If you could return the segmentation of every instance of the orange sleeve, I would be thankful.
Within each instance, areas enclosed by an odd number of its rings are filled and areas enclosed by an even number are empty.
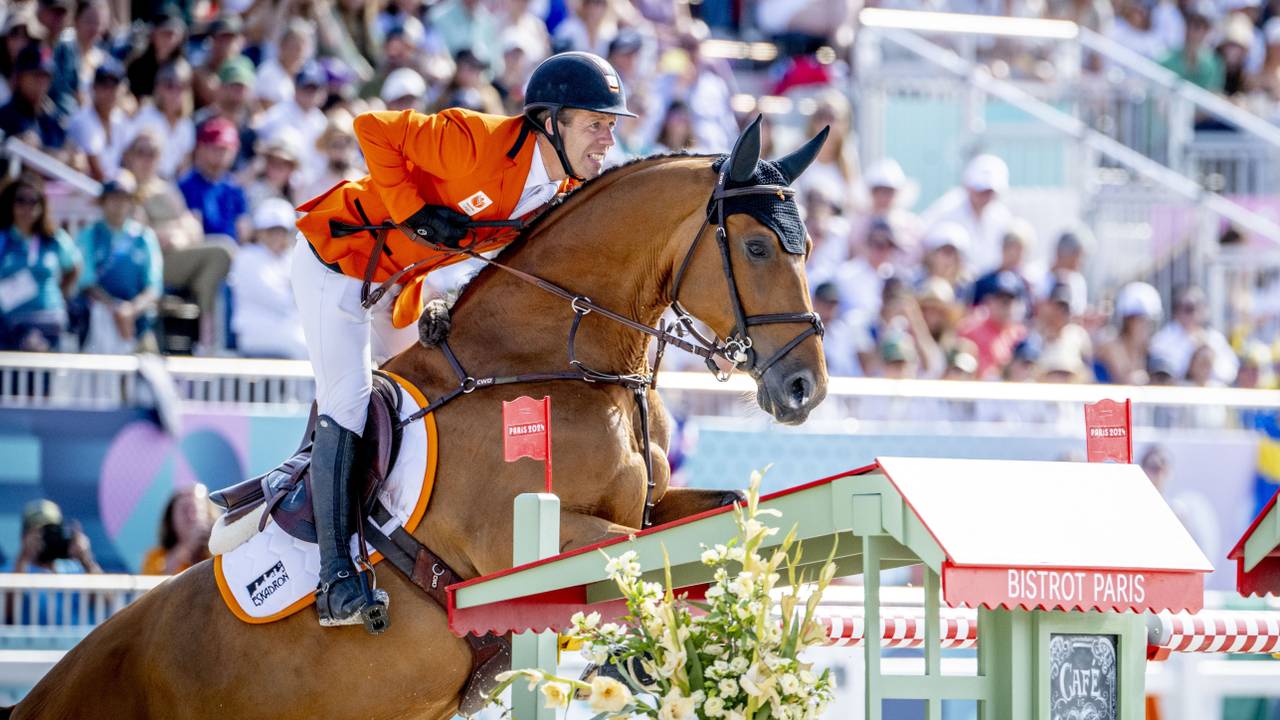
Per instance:
[[[162,547],[156,546],[147,551],[142,561],[140,572],[144,575],[161,575],[166,574],[166,552]]]
[[[364,154],[373,184],[394,221],[401,222],[422,208],[427,202],[411,180],[409,164],[437,178],[464,177],[470,174],[477,163],[481,139],[476,137],[470,124],[446,112],[427,115],[409,110],[399,112],[383,111],[363,113],[354,119],[354,132]]]

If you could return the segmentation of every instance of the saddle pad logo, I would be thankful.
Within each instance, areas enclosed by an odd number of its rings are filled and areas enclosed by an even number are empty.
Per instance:
[[[493,201],[482,191],[478,191],[459,203],[459,207],[469,216],[474,216],[486,208],[492,205]]]
[[[271,568],[248,584],[246,588],[255,607],[261,607],[270,596],[290,581],[282,561],[277,561]]]

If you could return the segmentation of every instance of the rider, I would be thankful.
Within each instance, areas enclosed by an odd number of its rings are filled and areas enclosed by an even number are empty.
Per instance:
[[[619,74],[603,59],[585,52],[567,52],[550,57],[536,68],[528,83],[524,113],[515,117],[493,116],[456,108],[429,115],[413,111],[365,113],[355,119],[354,130],[368,163],[369,176],[338,185],[300,207],[299,236],[292,262],[292,282],[296,301],[303,309],[303,329],[315,375],[318,412],[311,463],[313,507],[321,558],[317,606],[321,626],[360,624],[369,610],[385,608],[386,594],[372,591],[365,575],[356,569],[349,553],[353,518],[348,486],[357,439],[365,426],[372,368],[409,347],[417,339],[413,324],[421,310],[421,281],[426,272],[466,258],[439,248],[465,246],[481,252],[498,248],[513,240],[511,232],[469,228],[468,221],[523,219],[581,182],[599,175],[605,155],[613,145],[616,116],[630,116]],[[400,269],[418,261],[426,261],[366,310],[362,302],[371,284],[383,283]],[[375,252],[375,232],[335,233],[330,223],[370,226],[388,221],[405,230],[382,231],[385,251]]]

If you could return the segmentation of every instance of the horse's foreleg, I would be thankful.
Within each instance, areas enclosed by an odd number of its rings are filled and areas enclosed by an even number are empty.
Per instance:
[[[731,490],[715,490],[696,488],[670,488],[655,506],[652,515],[652,525],[659,525],[737,502],[745,502],[745,497],[741,491]]]

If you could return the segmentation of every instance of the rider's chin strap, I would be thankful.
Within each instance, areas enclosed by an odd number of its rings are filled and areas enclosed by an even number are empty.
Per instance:
[[[549,133],[544,127],[531,119],[526,120],[536,132],[548,138],[556,152],[558,157],[567,176],[579,182],[585,182],[585,179],[574,172],[564,147],[563,137],[559,130],[559,113],[563,106],[552,106],[548,108],[552,129]]]

